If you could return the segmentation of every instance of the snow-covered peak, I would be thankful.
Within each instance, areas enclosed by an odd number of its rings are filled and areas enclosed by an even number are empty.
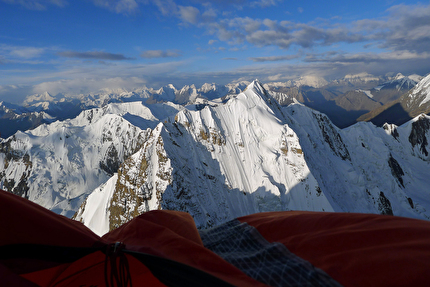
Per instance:
[[[217,88],[216,84],[215,83],[209,84],[210,83],[205,83],[205,85],[204,83],[200,89],[200,91],[201,91],[205,93],[210,92],[208,91],[216,90]]]
[[[9,104],[3,101],[1,101],[0,104],[0,110],[4,112],[8,112],[10,108],[9,106],[10,106]]]
[[[422,99],[419,105],[420,106],[430,101],[430,74],[429,74],[418,83],[412,91],[412,93],[410,93],[410,97],[414,98],[418,97],[422,98]]]
[[[402,73],[398,73],[394,78],[394,80],[399,80],[405,78],[405,77]]]
[[[251,83],[244,89],[243,94],[249,99],[257,98],[265,103],[263,104],[266,105],[272,108],[274,104],[275,105],[279,108],[278,104],[276,101],[272,101],[271,97],[267,90],[264,88],[263,84],[256,79]],[[257,102],[254,103],[257,104]]]
[[[160,100],[169,101],[174,101],[175,97],[175,93],[177,92],[177,89],[171,84],[168,85],[163,87],[162,86],[159,90],[155,91],[155,95],[156,94],[158,99]]]
[[[307,76],[300,77],[299,79],[294,82],[294,84],[298,87],[303,86],[307,86],[315,88],[319,88],[328,84],[328,83],[324,78],[316,76],[311,75],[307,75]]]
[[[258,80],[259,79],[256,79],[250,83],[247,87],[246,90],[254,90],[256,92],[260,94],[264,94],[265,90],[263,86]]]
[[[131,92],[124,88],[119,87],[117,88],[104,88],[99,91],[99,93],[106,94],[126,94]]]
[[[238,90],[242,91],[251,83],[248,81],[241,81],[232,83],[226,85],[227,88],[232,91],[236,91]]]
[[[24,105],[31,105],[32,103],[39,102],[54,102],[56,99],[49,94],[48,92],[45,92],[41,94],[36,94],[28,96],[26,98],[24,101]]]
[[[190,85],[186,85],[182,87],[179,91],[195,90],[197,90],[194,84]]]
[[[413,91],[413,94],[415,94],[424,90],[430,92],[430,74],[429,74],[419,82],[416,86]]]
[[[417,83],[418,82],[413,79],[417,77],[414,77],[411,78],[399,73],[397,75],[390,80],[385,82],[378,86],[373,89],[380,91],[382,89],[395,89],[398,91],[404,90],[408,90],[414,87]]]
[[[413,75],[409,75],[408,78],[418,83],[419,82],[425,77],[415,74],[411,74]]]
[[[363,73],[353,74],[349,74],[344,77],[345,80],[348,81],[353,82],[360,81],[369,82],[373,81],[377,81],[381,80],[377,77],[373,75],[366,72],[361,72]]]
[[[285,88],[289,88],[293,86],[294,86],[291,80],[286,81],[288,82],[277,82],[265,83],[263,86],[267,89],[274,89]]]

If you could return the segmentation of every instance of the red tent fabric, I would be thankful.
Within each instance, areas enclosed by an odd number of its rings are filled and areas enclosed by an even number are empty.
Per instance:
[[[0,191],[0,214],[2,219],[0,226],[0,282],[7,283],[5,286],[38,286],[104,286],[107,282],[113,282],[110,278],[113,268],[120,269],[119,258],[109,258],[106,265],[106,249],[113,248],[114,242],[124,242],[128,253],[122,254],[127,258],[129,276],[133,286],[165,286],[165,283],[181,286],[191,285],[204,286],[267,286],[250,277],[203,246],[191,216],[185,213],[172,211],[150,212],[142,215],[101,238],[96,235],[82,224],[51,212],[31,202],[7,192]],[[117,264],[111,265],[113,259]],[[105,280],[106,272],[109,278]]]
[[[290,251],[323,270],[340,283],[345,286],[430,286],[430,222],[421,220],[384,215],[292,211],[288,212],[272,212],[250,215],[238,219],[253,226],[270,242],[282,242]]]
[[[142,215],[102,237],[109,242],[115,242],[119,241],[124,242],[128,249],[139,252],[147,253],[170,259],[205,271],[219,278],[236,286],[267,286],[251,279],[241,271],[225,261],[219,256],[204,247],[192,217],[187,213],[175,211],[152,211]]]
[[[82,224],[56,214],[22,198],[0,190],[0,281],[2,286],[100,286],[132,283],[133,286],[233,286],[268,286],[249,276],[206,246],[190,215],[175,211],[158,211],[148,212],[100,238]],[[399,217],[363,214],[327,213],[290,211],[254,214],[237,219],[248,227],[254,228],[269,242],[278,242],[295,254],[321,269],[342,285],[349,286],[430,286],[427,273],[430,268],[430,222]]]

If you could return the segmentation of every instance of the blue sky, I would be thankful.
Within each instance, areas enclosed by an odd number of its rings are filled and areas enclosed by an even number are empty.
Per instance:
[[[205,82],[224,84],[236,81],[258,79],[263,82],[284,81],[306,75],[322,76],[328,80],[365,72],[375,75],[391,73],[417,74],[424,75],[430,72],[430,2],[385,0],[337,1],[298,0],[294,1],[270,0],[218,0],[214,1],[130,0],[0,0],[0,100],[18,103],[29,95],[46,91],[54,95],[60,93],[73,95],[96,92],[104,88],[134,89],[144,85],[156,88],[171,83],[178,87],[187,84],[201,85]]]

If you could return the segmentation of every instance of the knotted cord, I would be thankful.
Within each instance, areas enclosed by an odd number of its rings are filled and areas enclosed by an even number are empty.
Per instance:
[[[106,255],[104,268],[105,270],[105,283],[107,287],[132,287],[132,284],[128,260],[124,252],[125,246],[122,242],[116,242],[116,243],[108,245],[106,249]],[[109,269],[110,264],[110,271]]]

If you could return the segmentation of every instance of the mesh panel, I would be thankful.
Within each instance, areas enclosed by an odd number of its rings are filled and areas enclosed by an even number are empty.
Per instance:
[[[205,247],[214,252],[252,278],[268,285],[273,286],[339,286],[341,285],[330,277],[323,271],[315,267],[308,262],[290,252],[285,246],[278,242],[268,243],[255,228],[237,220],[233,220],[217,227],[206,230],[199,231]]]

